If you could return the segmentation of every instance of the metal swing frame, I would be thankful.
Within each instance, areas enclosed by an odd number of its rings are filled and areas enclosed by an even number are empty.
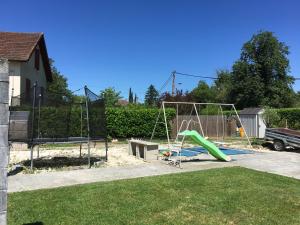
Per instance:
[[[250,140],[244,127],[239,116],[235,107],[234,104],[218,103],[207,103],[185,102],[175,102],[163,101],[160,108],[156,121],[150,140],[152,140],[155,134],[155,131],[158,123],[160,123],[159,120],[162,111],[164,119],[163,125],[164,124],[165,125],[165,129],[168,143],[168,149],[171,151],[172,147],[169,131],[168,123],[166,115],[166,105],[175,105],[176,107],[176,125],[177,127],[176,132],[177,132],[176,136],[175,143],[179,141],[178,140],[179,133],[184,123],[187,123],[186,130],[190,126],[191,122],[198,123],[199,125],[199,129],[202,134],[202,136],[205,136],[204,133],[202,124],[198,113],[197,106],[201,107],[202,106],[207,106],[212,105],[219,106],[218,113],[218,117],[221,110],[223,125],[223,136],[225,132],[224,125],[224,116],[222,106],[231,107],[231,111],[233,109],[234,113],[241,125],[244,131],[245,136],[250,147],[252,147]],[[190,117],[194,109],[196,114],[198,122],[191,119],[189,120],[183,120],[181,123],[180,127],[178,127],[178,105],[193,105],[192,108],[190,115]],[[184,136],[180,144],[180,149],[178,149],[177,155],[179,154],[180,159],[179,164],[180,168],[181,166],[181,150],[184,142],[185,136]],[[207,127],[206,128],[206,135],[207,133]],[[218,119],[217,121],[217,127],[218,125]],[[207,126],[207,122],[206,125]]]

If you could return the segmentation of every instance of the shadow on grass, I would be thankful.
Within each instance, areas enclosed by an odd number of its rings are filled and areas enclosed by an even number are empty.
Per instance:
[[[67,167],[86,166],[88,163],[88,158],[84,157],[80,158],[76,157],[53,157],[51,158],[42,158],[34,159],[33,162],[34,168],[40,169],[47,168],[58,168]],[[90,160],[92,166],[95,162],[103,161],[106,159],[103,157],[91,157]],[[23,166],[30,167],[31,163],[30,159],[22,162]]]

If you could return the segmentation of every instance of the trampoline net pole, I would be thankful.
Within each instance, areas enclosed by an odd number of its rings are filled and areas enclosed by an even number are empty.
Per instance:
[[[88,165],[89,169],[91,167],[90,156],[90,128],[89,121],[90,123],[89,118],[89,112],[88,101],[87,86],[84,87],[85,92],[85,96],[86,96],[85,100],[86,104],[86,111],[87,127],[87,139],[88,155]]]
[[[31,128],[31,151],[30,155],[31,159],[30,169],[33,170],[33,147],[34,131],[34,126],[35,112],[35,108],[36,94],[36,90],[37,82],[35,82],[33,88],[33,96],[32,107]]]

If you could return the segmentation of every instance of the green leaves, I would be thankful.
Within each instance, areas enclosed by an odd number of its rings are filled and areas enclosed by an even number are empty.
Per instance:
[[[151,137],[152,132],[159,112],[158,108],[133,107],[121,107],[119,108],[107,108],[106,112],[107,122],[107,129],[110,136],[123,138],[130,137]],[[163,137],[166,135],[165,128],[165,124],[158,123],[156,128],[155,137]],[[171,122],[170,121],[175,117],[176,113],[174,109],[166,109],[167,121]],[[164,121],[163,120],[162,114],[159,120],[160,122]],[[171,127],[169,124],[169,128]]]
[[[122,98],[120,94],[122,93],[117,91],[112,87],[109,87],[101,91],[100,96],[104,99],[106,107],[112,107],[117,105],[118,101]]]
[[[47,88],[46,92],[47,96],[47,102],[52,105],[64,103],[66,101],[65,97],[68,97],[66,98],[71,99],[72,95],[71,91],[68,89],[67,78],[59,72],[55,66],[54,65],[54,60],[50,59],[51,69],[53,80],[52,82],[48,82],[47,84]]]
[[[286,108],[276,109],[268,107],[265,107],[263,117],[268,128],[269,127],[286,127],[286,126],[291,129],[293,129],[300,130],[300,108]]]
[[[191,94],[194,101],[199,102],[214,102],[215,95],[214,94],[213,90],[207,83],[203,81],[199,81],[198,86],[192,90]]]
[[[272,32],[262,31],[252,37],[250,41],[246,42],[243,46],[240,59],[233,66],[232,77],[233,81],[230,95],[233,101],[237,106],[239,108],[265,105],[277,108],[282,107],[288,107],[293,106],[295,94],[291,86],[295,80],[288,74],[289,70],[289,61],[287,57],[289,53],[288,47],[277,39]]]
[[[158,92],[154,86],[154,85],[151,84],[148,88],[145,95],[145,105],[150,106],[156,106],[158,102],[159,97],[159,93]]]
[[[134,103],[134,99],[132,90],[130,87],[129,91],[128,102],[130,103]]]

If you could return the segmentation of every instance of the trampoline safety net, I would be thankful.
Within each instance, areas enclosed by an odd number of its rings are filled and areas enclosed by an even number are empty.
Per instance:
[[[12,142],[16,141],[25,142],[32,148],[36,145],[51,143],[87,143],[89,148],[90,142],[105,141],[106,154],[105,158],[107,159],[107,138],[106,121],[104,100],[85,86],[84,89],[84,96],[75,96],[70,92],[58,93],[49,91],[45,92],[42,87],[38,87],[35,82],[33,87],[25,93],[11,98],[10,111],[15,111],[11,114],[9,132],[9,140]],[[27,115],[26,120],[20,119],[17,115],[23,115]],[[90,152],[88,157],[90,158]]]

